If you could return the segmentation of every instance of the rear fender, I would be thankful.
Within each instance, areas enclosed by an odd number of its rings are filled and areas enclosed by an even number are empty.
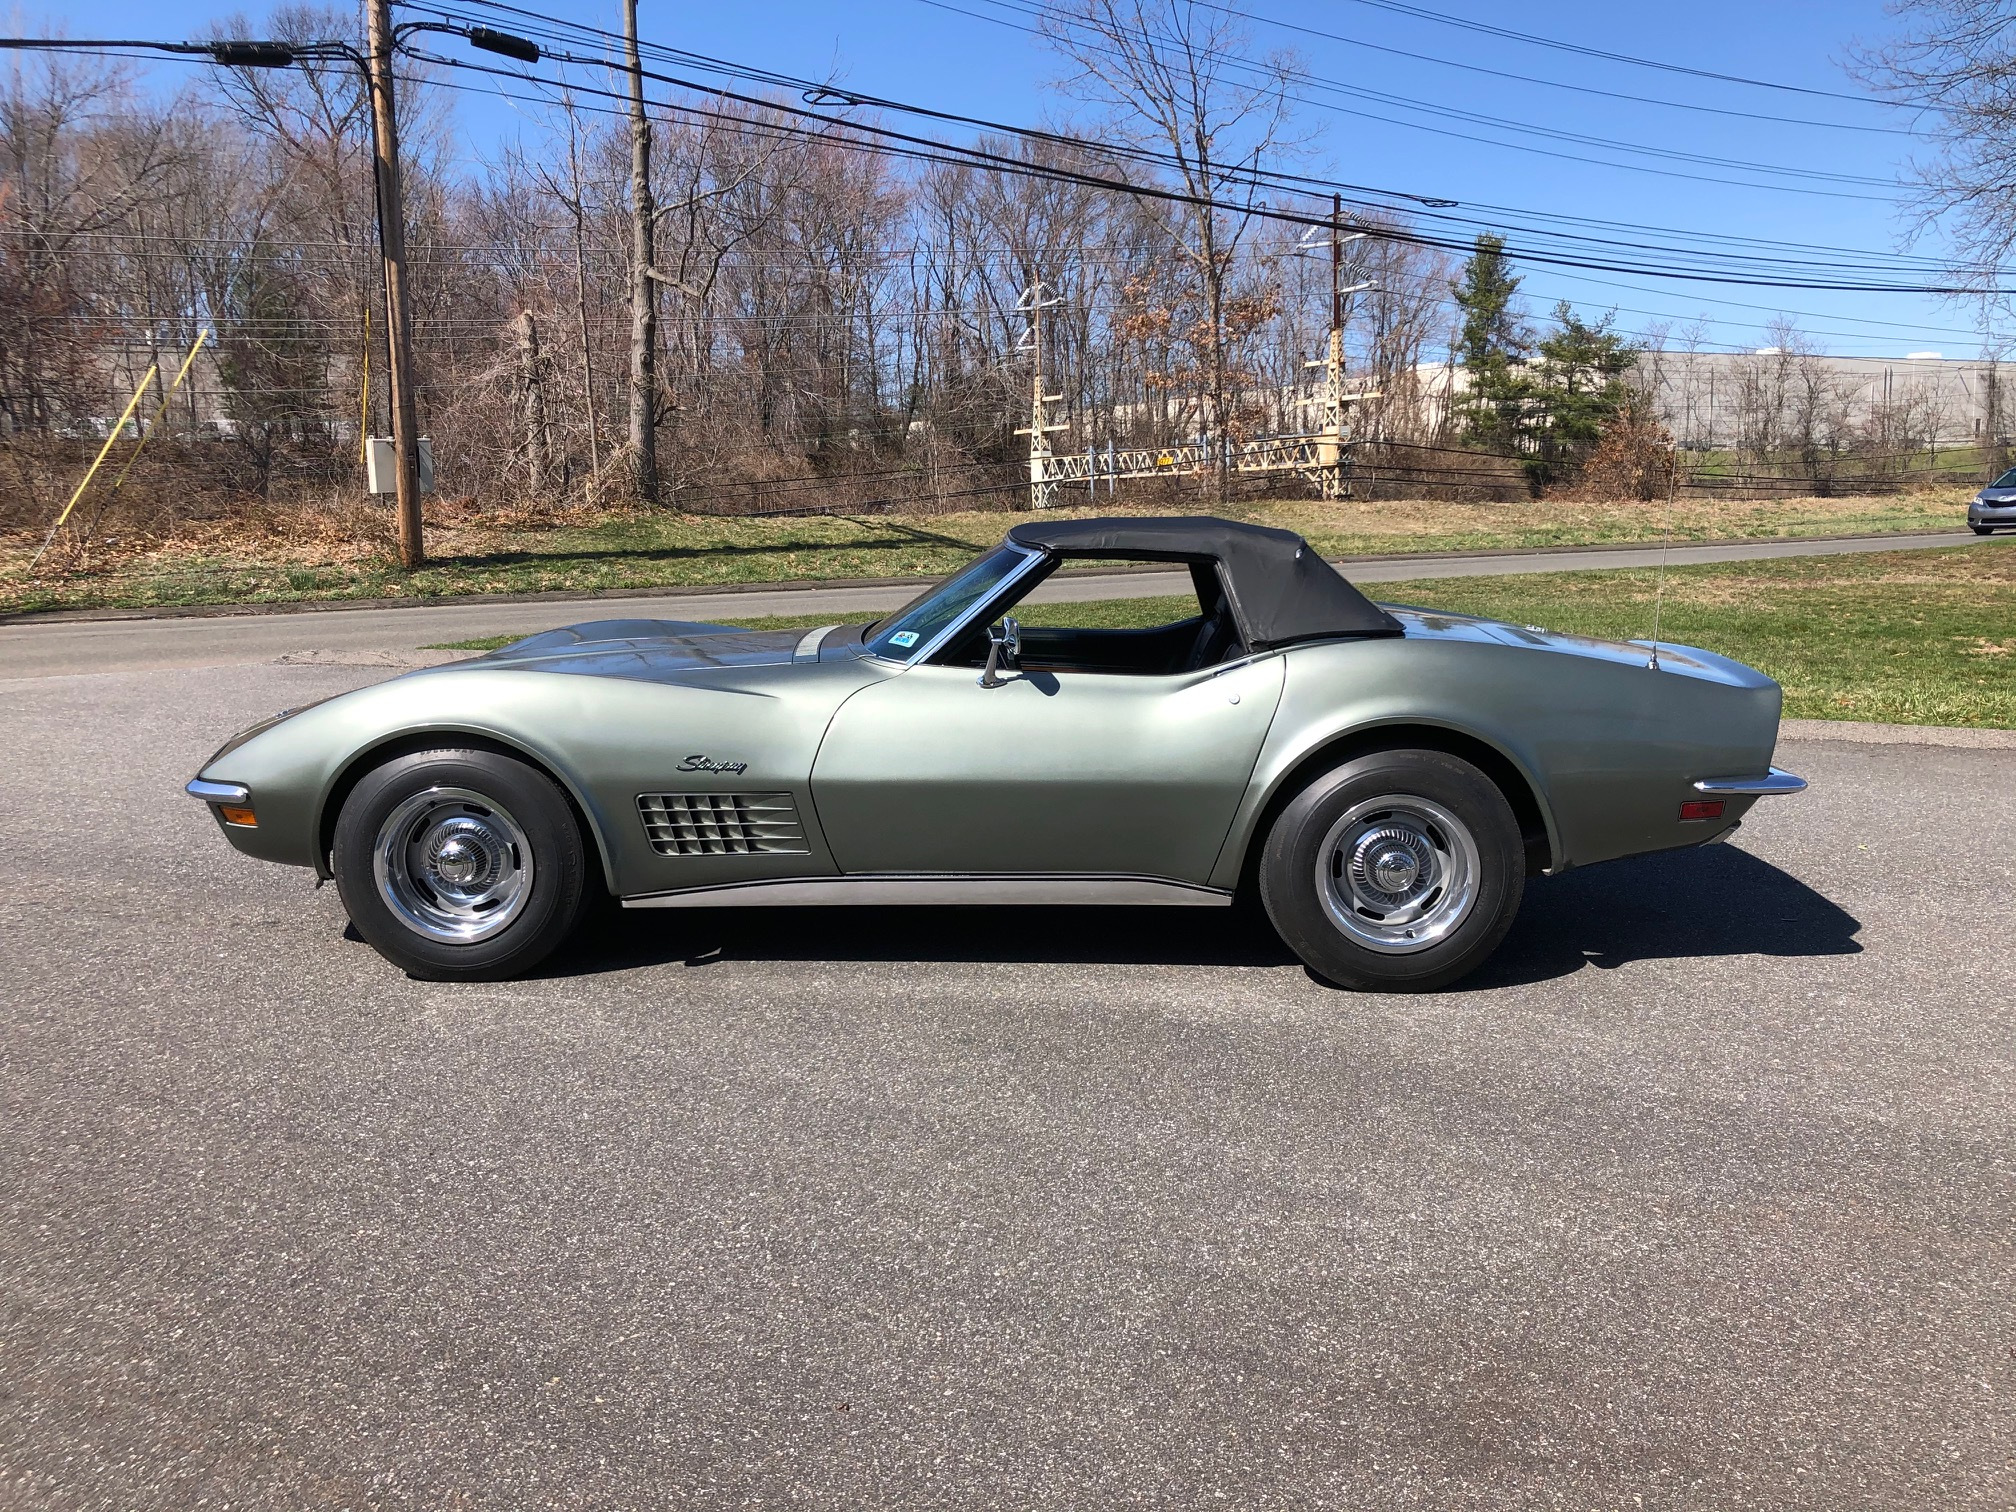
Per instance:
[[[1396,749],[1431,749],[1455,756],[1480,768],[1504,793],[1520,825],[1528,875],[1564,870],[1567,866],[1551,802],[1526,756],[1498,741],[1455,723],[1396,713],[1362,722],[1345,719],[1304,726],[1293,739],[1265,749],[1211,879],[1214,886],[1235,888],[1248,879],[1259,848],[1276,814],[1316,777],[1360,756]]]

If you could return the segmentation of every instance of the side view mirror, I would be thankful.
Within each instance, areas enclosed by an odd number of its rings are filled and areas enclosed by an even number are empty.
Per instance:
[[[1020,641],[1020,623],[1012,616],[1004,616],[1000,624],[989,628],[988,633],[989,648],[985,667],[978,681],[979,686],[989,688],[1001,686],[1007,679],[1001,676],[1003,669],[1013,671],[1019,669]]]

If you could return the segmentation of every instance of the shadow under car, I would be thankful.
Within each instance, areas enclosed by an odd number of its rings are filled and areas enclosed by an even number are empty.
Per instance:
[[[832,907],[609,911],[549,972],[554,975],[590,974],[676,961],[699,967],[723,960],[989,962],[1276,967],[1297,963],[1256,909],[1028,907]],[[1608,970],[1636,960],[1752,955],[1806,957],[1860,953],[1858,920],[1796,877],[1733,845],[1719,845],[1634,858],[1529,881],[1521,913],[1498,953],[1459,985],[1459,990],[1491,989],[1563,977],[1590,965]]]

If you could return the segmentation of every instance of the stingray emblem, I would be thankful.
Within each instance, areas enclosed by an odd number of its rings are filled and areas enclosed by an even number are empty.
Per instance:
[[[747,771],[748,762],[722,761],[703,754],[687,755],[677,769],[681,773],[697,772],[738,775]]]

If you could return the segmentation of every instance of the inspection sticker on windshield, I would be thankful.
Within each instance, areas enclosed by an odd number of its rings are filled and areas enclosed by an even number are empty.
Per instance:
[[[890,638],[893,645],[899,648],[908,649],[914,646],[919,640],[919,632],[909,631],[902,631],[893,634]]]

